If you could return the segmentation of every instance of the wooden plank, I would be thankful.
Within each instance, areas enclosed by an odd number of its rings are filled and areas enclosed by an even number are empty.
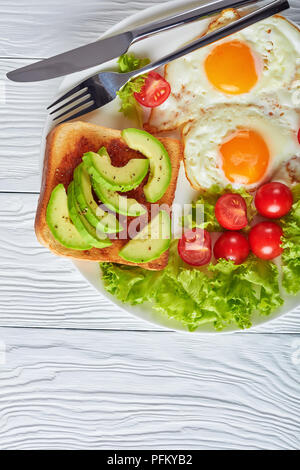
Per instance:
[[[299,363],[300,342],[290,335],[243,335],[199,337],[167,333],[62,331],[6,329],[0,330],[0,341],[6,353],[0,366],[0,449],[7,449],[211,449],[299,449],[300,441]]]
[[[4,78],[7,72],[19,66],[25,65],[28,61],[22,60],[0,60],[0,159],[1,163],[0,176],[0,191],[39,192],[40,188],[40,164],[39,160],[41,140],[47,112],[46,108],[57,90],[58,80],[52,80],[47,82],[29,83],[14,83]]]
[[[49,251],[38,244],[34,234],[33,225],[37,200],[37,195],[27,194],[0,194],[0,326],[48,327],[96,329],[129,329],[148,330],[159,329],[122,311],[103,298],[91,287],[87,283],[75,269],[70,261],[52,255]],[[300,309],[275,321],[259,328],[258,332],[300,333]]]
[[[47,57],[79,46],[96,40],[107,30],[112,26],[130,15],[154,5],[164,3],[160,0],[116,0],[112,2],[108,0],[88,0],[84,1],[78,0],[53,0],[45,2],[37,0],[20,0],[12,2],[8,0],[1,0],[0,30],[5,32],[0,41],[0,57],[37,58]]]
[[[162,4],[167,4],[166,0],[116,0],[112,2],[108,0],[87,0],[83,2],[79,0],[53,0],[45,2],[37,0],[20,0],[13,2],[9,0],[1,0],[0,30],[6,33],[1,35],[0,48],[0,57],[37,58],[47,57],[90,42],[95,40],[110,27],[131,15],[152,6],[161,6],[164,14],[171,10],[171,6]],[[298,0],[290,0],[293,9],[286,15],[296,20],[300,20],[300,8]],[[193,0],[185,1],[185,7],[194,6],[200,3]]]

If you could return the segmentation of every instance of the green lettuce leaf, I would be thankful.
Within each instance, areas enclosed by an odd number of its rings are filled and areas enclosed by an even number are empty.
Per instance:
[[[117,94],[121,101],[121,106],[119,111],[123,113],[127,117],[135,121],[141,126],[142,120],[142,109],[134,97],[135,92],[139,93],[144,85],[145,79],[147,75],[142,75],[137,77],[126,84]],[[124,73],[129,72],[140,69],[149,63],[151,61],[147,58],[139,58],[132,54],[123,54],[118,60],[119,72]]]
[[[230,262],[223,260],[204,269],[191,268],[184,264],[177,254],[177,241],[173,241],[170,250],[170,259],[168,265],[163,271],[155,272],[145,270],[139,267],[134,267],[105,263],[101,264],[105,289],[120,300],[135,305],[149,301],[154,309],[169,317],[177,320],[193,331],[203,324],[212,323],[216,329],[220,330],[230,324],[235,324],[242,329],[251,327],[251,316],[257,312],[263,315],[269,315],[283,303],[279,290],[278,275],[278,270],[275,264],[265,261],[259,261],[251,257],[241,265],[237,266]]]
[[[196,227],[203,228],[211,232],[219,232],[224,230],[218,222],[215,216],[215,205],[220,196],[229,193],[238,193],[244,198],[247,206],[247,215],[249,223],[251,222],[256,212],[253,202],[253,196],[243,188],[239,189],[233,189],[231,185],[228,185],[225,189],[221,188],[217,185],[213,185],[206,191],[201,194],[196,202],[192,206],[192,211],[184,218],[183,222],[186,227],[192,228]],[[250,228],[248,224],[247,231]]]
[[[124,265],[115,265],[111,263],[102,263],[101,265],[103,276],[103,282],[108,292],[115,296],[124,303],[126,302],[133,305],[142,303],[148,300],[149,295],[151,298],[152,282],[154,277],[153,272],[138,268],[134,268]]]
[[[300,290],[300,184],[293,187],[294,203],[292,209],[288,215],[281,219],[281,224],[284,234],[282,246],[284,250],[282,257],[283,285],[287,292],[291,294],[297,294]]]
[[[147,58],[139,58],[132,53],[126,53],[122,55],[121,55],[118,60],[119,71],[122,73],[130,72],[131,71],[137,70],[147,65],[151,61]]]

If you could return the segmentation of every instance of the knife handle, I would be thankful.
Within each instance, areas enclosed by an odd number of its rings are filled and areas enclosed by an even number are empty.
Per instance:
[[[129,73],[128,75],[131,79],[139,75],[147,73],[155,69],[205,46],[228,36],[269,17],[279,13],[284,10],[290,8],[288,0],[275,0],[262,7],[249,13],[235,21],[223,27],[203,36],[199,39],[168,55],[158,60],[147,65],[141,69]]]
[[[151,23],[147,25],[139,27],[132,31],[133,37],[133,43],[157,33],[183,25],[197,20],[203,18],[214,15],[227,8],[235,8],[250,4],[254,4],[263,0],[212,0],[199,7],[184,13],[176,15],[160,21]]]

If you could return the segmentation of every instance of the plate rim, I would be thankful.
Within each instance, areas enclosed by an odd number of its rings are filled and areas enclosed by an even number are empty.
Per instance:
[[[163,323],[174,323],[173,319],[159,314],[163,322],[159,322],[138,313],[136,306],[123,303],[105,290],[102,280],[100,281],[103,288],[101,291],[89,278],[79,265],[85,262],[70,258],[69,259],[82,276],[102,297],[110,302],[123,312],[156,327],[160,329],[186,334],[209,335],[224,335],[242,333],[250,333],[259,332],[260,328],[268,324],[275,322],[280,318],[297,311],[300,307],[300,303],[295,307],[290,308],[283,312],[281,312],[284,306],[278,309],[268,317],[260,316],[258,321],[249,328],[243,330],[234,325],[227,327],[220,331],[212,330],[204,330],[200,327],[196,330],[191,332],[181,323],[176,326],[168,326]],[[150,20],[157,18],[166,16],[170,10],[174,11],[182,9],[182,6],[199,6],[199,3],[206,3],[205,0],[200,2],[193,1],[187,2],[183,0],[171,0],[162,4],[158,4],[139,11],[123,19],[109,28],[109,29],[99,36],[99,39],[113,35],[143,23],[151,16]],[[47,114],[42,134],[39,162],[40,168],[40,177],[41,179],[45,150],[46,138],[51,128],[52,120]],[[57,90],[56,96],[63,92],[65,83],[66,83],[78,74],[73,74],[61,78]],[[98,261],[93,263],[98,267],[99,274],[99,280],[101,280],[101,269]],[[289,18],[287,20],[299,29],[298,25]],[[85,263],[91,264],[88,260]],[[296,296],[290,296],[292,299]]]

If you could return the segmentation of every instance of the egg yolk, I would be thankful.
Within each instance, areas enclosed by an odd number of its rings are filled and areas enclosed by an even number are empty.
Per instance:
[[[270,155],[268,147],[261,135],[253,130],[239,130],[229,137],[220,147],[220,152],[222,157],[223,169],[225,175],[228,180],[234,183],[249,185],[259,182],[263,177],[268,167],[270,159]]]
[[[247,93],[254,87],[258,80],[255,59],[249,47],[245,44],[236,40],[235,41],[225,42],[215,47],[206,59],[204,65],[207,77],[211,84],[220,91],[224,93],[233,95]]]

